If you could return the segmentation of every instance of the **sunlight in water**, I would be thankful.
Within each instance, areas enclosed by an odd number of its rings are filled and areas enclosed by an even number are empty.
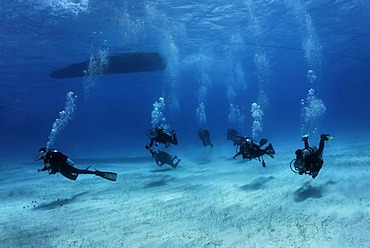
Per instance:
[[[309,13],[305,9],[304,4],[299,0],[290,0],[285,2],[287,6],[292,8],[295,13],[298,22],[301,30],[302,46],[304,52],[306,62],[309,68],[319,69],[321,66],[321,46],[317,37],[316,31],[312,22],[312,19]]]
[[[46,3],[50,5],[53,9],[57,10],[61,9],[62,10],[67,11],[73,14],[77,15],[81,13],[82,12],[87,12],[89,9],[89,0],[45,0]]]

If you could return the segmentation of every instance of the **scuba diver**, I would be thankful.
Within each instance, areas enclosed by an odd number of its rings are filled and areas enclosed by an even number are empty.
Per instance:
[[[159,167],[160,167],[164,164],[168,164],[169,165],[173,168],[176,168],[181,160],[177,158],[176,154],[173,158],[170,154],[166,153],[168,152],[160,151],[156,152],[149,148],[149,150],[156,162]],[[175,164],[174,160],[177,159],[177,160]]]
[[[325,142],[334,139],[334,137],[327,134],[321,134],[320,139],[319,146],[318,150],[316,146],[310,147],[308,141],[308,134],[302,136],[302,140],[304,143],[304,149],[297,149],[295,152],[296,158],[291,161],[290,166],[292,171],[301,175],[306,174],[311,175],[313,179],[317,176],[322,167],[324,162],[322,156],[325,144]],[[292,164],[294,167],[293,169]]]
[[[201,128],[199,128],[198,133],[198,135],[203,144],[204,147],[208,147],[206,146],[210,145],[210,148],[213,148],[213,144],[211,142],[210,137],[210,133],[207,129]]]
[[[165,148],[169,147],[170,143],[171,144],[177,145],[178,143],[177,137],[175,131],[176,130],[173,130],[170,132],[159,126],[147,131],[147,136],[150,137],[150,141],[149,145],[146,145],[145,148],[148,149],[152,147],[155,142],[156,147],[157,145],[158,147],[158,143],[161,143],[165,145]]]
[[[227,132],[227,140],[232,140],[233,142],[233,146],[237,146],[241,145],[242,141],[243,143],[244,137],[239,134],[239,132],[234,129],[228,129]]]
[[[239,146],[240,146],[240,150],[233,157],[234,160],[237,156],[242,155],[242,158],[251,160],[255,158],[259,161],[261,162],[263,167],[266,167],[266,164],[263,158],[263,155],[268,155],[272,158],[274,158],[275,152],[275,151],[271,143],[265,148],[261,149],[262,146],[266,144],[268,140],[264,138],[261,139],[259,143],[255,142],[251,137],[248,137],[243,140]]]
[[[78,169],[73,166],[74,162],[67,157],[67,156],[60,152],[54,149],[48,149],[44,147],[39,149],[39,154],[35,157],[35,161],[44,160],[44,166],[42,169],[38,169],[38,172],[44,171],[48,171],[50,175],[59,172],[65,177],[71,180],[76,180],[79,174],[91,174],[96,175],[111,181],[116,181],[117,177],[117,174],[112,172],[104,172],[96,170],[94,171],[88,170],[90,166],[83,170]]]

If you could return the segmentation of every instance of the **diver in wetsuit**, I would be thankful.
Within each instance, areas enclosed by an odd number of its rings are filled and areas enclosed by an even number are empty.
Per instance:
[[[228,129],[227,132],[227,140],[232,140],[233,142],[233,146],[237,146],[241,145],[241,144],[245,138],[244,136],[243,138],[243,136],[239,134],[239,132],[234,129]]]
[[[322,167],[324,163],[322,155],[323,155],[323,151],[325,146],[325,142],[335,138],[327,134],[321,134],[318,150],[316,146],[310,147],[308,141],[308,135],[303,135],[302,140],[304,143],[304,149],[298,149],[295,151],[296,157],[292,162],[294,166],[294,172],[298,172],[301,175],[306,174],[311,175],[313,179],[317,176]]]
[[[163,164],[167,164],[174,168],[176,168],[181,160],[177,158],[177,156],[176,155],[172,157],[171,155],[166,152],[162,151],[160,151],[156,152],[151,149],[149,149],[150,152],[155,160],[157,164],[157,165],[161,167]],[[174,160],[177,159],[176,163],[175,164]]]
[[[210,137],[210,133],[207,129],[201,128],[199,128],[198,133],[198,135],[203,144],[204,147],[207,147],[209,145],[212,149],[213,147],[213,143],[212,145]]]
[[[155,144],[157,147],[159,142],[165,145],[165,148],[169,147],[170,144],[177,145],[178,143],[177,137],[175,131],[173,130],[170,132],[159,126],[147,131],[148,133],[146,134],[150,137],[150,141],[149,145],[146,145],[145,148],[148,149],[150,148]]]
[[[44,160],[44,167],[37,172],[44,171],[49,171],[49,175],[51,174],[55,174],[59,172],[65,177],[71,180],[76,180],[79,174],[91,174],[99,176],[112,181],[116,181],[117,177],[117,174],[112,172],[104,172],[96,170],[94,171],[88,170],[90,166],[87,169],[83,170],[78,169],[73,166],[74,165],[73,161],[69,159],[66,155],[54,149],[47,149],[44,147],[39,149],[39,153],[37,157],[36,155],[35,161]]]
[[[269,155],[272,159],[275,155],[275,151],[271,143],[266,147],[264,149],[260,148],[265,145],[268,141],[267,139],[263,138],[261,139],[259,143],[255,142],[251,137],[247,137],[241,142],[239,150],[233,157],[234,160],[237,156],[243,155],[242,156],[242,158],[251,160],[253,159],[257,159],[261,162],[263,167],[266,167],[266,164],[263,158],[263,155]]]

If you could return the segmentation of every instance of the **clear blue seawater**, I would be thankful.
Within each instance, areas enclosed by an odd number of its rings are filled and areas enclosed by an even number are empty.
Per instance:
[[[287,247],[369,247],[370,199],[368,174],[370,126],[369,108],[370,102],[370,0],[81,0],[0,0],[0,234],[0,247]],[[59,173],[51,175],[35,172],[44,165],[34,160],[39,148],[48,146],[59,150],[76,162],[76,167],[117,172],[118,178],[115,183],[96,176],[82,175],[75,181],[68,180]],[[335,135],[335,140],[327,143],[324,153],[324,166],[317,178],[295,174],[288,169],[295,150],[303,147],[301,135],[310,133],[310,145],[317,145],[321,132]],[[266,169],[258,161],[232,160],[236,148],[225,138],[228,127],[254,139],[267,138],[276,150],[275,159],[266,156]],[[177,131],[179,145],[159,148],[179,157],[182,161],[176,169],[165,166],[159,168],[144,147],[150,141],[145,133],[157,123]],[[112,65],[111,55],[149,52],[159,53],[166,65],[165,70],[117,74],[98,74]],[[86,76],[58,80],[51,77],[49,73],[87,60]],[[201,126],[209,129],[214,147],[213,151],[203,147],[197,133]]]
[[[161,1],[132,0],[124,1],[55,0],[19,1],[2,0],[0,10],[0,155],[2,161],[32,161],[39,147],[46,146],[54,122],[65,107],[67,93],[72,91],[77,95],[73,118],[67,121],[54,140],[53,146],[72,157],[104,157],[149,156],[144,147],[148,140],[144,132],[152,127],[153,104],[162,96],[166,102],[162,112],[167,124],[178,133],[179,144],[173,151],[201,145],[196,132],[200,126],[208,128],[215,145],[231,144],[226,139],[226,128],[235,128],[245,135],[254,135],[256,139],[265,137],[275,144],[295,143],[300,146],[300,136],[305,133],[330,133],[337,136],[359,136],[369,132],[370,17],[370,0],[346,1],[342,0],[230,1]],[[94,76],[58,80],[48,77],[52,71],[105,54],[128,53],[159,52],[166,62],[166,69],[162,71]],[[251,107],[254,102],[260,108],[252,116]],[[195,111],[202,105],[201,112],[206,119],[199,118]],[[236,108],[231,116],[230,104]],[[314,90],[309,98],[309,89]]]

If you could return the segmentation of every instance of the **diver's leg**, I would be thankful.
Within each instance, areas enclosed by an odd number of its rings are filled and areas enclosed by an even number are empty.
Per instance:
[[[59,171],[63,176],[71,180],[76,180],[79,174],[79,170],[76,168],[72,166],[67,163],[60,165]]]
[[[321,157],[324,149],[325,144],[325,140],[322,138],[321,137],[318,150],[316,151],[316,155],[319,157]]]
[[[65,177],[71,180],[73,180],[73,181],[77,179],[78,175],[79,174],[73,173],[71,173],[67,171],[61,170],[60,169],[60,173]]]
[[[181,160],[182,159],[178,159],[176,163],[173,165],[175,165],[174,169],[175,168],[177,167]]]
[[[303,137],[302,139],[304,142],[304,148],[307,149],[309,148],[308,137]]]
[[[158,160],[156,160],[156,164],[159,166],[162,166]]]
[[[171,143],[175,145],[179,144],[178,143],[177,137],[176,133],[173,132],[172,134],[172,138]]]
[[[86,169],[84,170],[76,169],[76,172],[73,173],[82,174],[94,174],[95,176],[96,172],[97,171],[91,171]]]

